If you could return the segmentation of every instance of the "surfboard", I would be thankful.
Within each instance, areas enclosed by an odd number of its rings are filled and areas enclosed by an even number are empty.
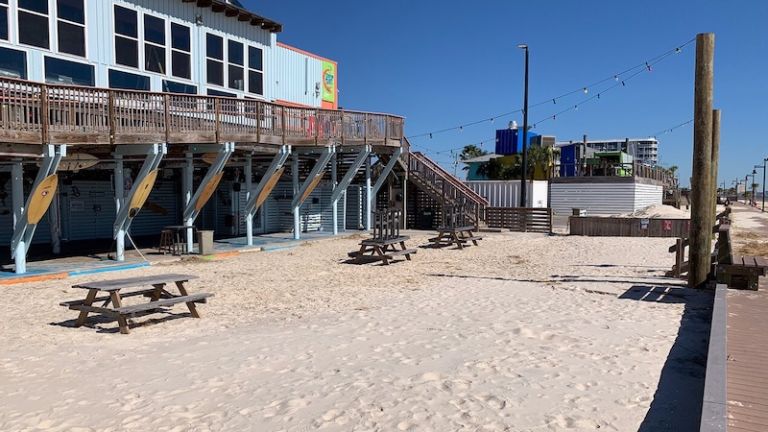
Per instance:
[[[256,200],[255,210],[261,207],[277,184],[282,175],[285,170],[285,167],[280,167],[267,182],[262,190]]]
[[[303,203],[309,196],[317,186],[323,178],[323,174],[321,173],[316,176],[308,186],[306,190],[302,196],[300,202]]]
[[[47,177],[40,183],[38,185],[32,193],[26,215],[28,224],[37,225],[48,209],[55,195],[58,184],[58,174],[54,174]]]
[[[76,171],[92,167],[99,163],[99,159],[93,155],[85,153],[72,153],[63,158],[62,159],[59,164],[58,170],[63,171]]]
[[[200,211],[203,207],[208,201],[215,191],[224,174],[223,172],[220,172],[214,176],[209,183],[205,185],[195,204],[196,211]]]
[[[152,189],[156,180],[159,171],[155,169],[146,176],[140,184],[133,186],[135,187],[135,191],[131,199],[129,206],[129,217],[134,218],[142,208]]]

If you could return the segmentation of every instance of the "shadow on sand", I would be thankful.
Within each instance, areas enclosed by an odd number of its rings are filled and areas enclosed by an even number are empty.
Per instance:
[[[644,285],[635,285],[621,295],[619,299],[671,304],[684,304],[684,309],[677,336],[664,364],[653,400],[638,432],[686,431],[698,431],[699,427],[704,388],[708,343],[713,297],[712,293],[683,288],[678,288]]]

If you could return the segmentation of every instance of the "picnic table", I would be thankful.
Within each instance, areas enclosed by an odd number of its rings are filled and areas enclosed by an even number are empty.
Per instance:
[[[166,311],[167,307],[184,302],[189,310],[192,317],[201,318],[196,307],[196,303],[206,303],[208,297],[213,297],[212,293],[189,294],[184,284],[190,280],[196,279],[196,276],[181,274],[164,274],[157,275],[89,282],[77,284],[71,287],[89,290],[84,300],[63,301],[60,305],[80,312],[75,325],[80,328],[85,322],[90,312],[116,318],[121,334],[129,334],[128,319],[135,316]],[[149,298],[150,302],[127,306],[123,306],[123,299],[136,296],[144,296]],[[180,294],[174,294],[165,289],[168,284],[174,284]],[[103,292],[107,295],[99,296]],[[97,306],[93,304],[103,302]],[[143,288],[149,286],[153,288]]]
[[[477,241],[482,239],[482,236],[478,236],[473,233],[474,226],[461,226],[459,227],[442,227],[438,228],[438,235],[427,240],[434,245],[432,246],[439,247],[448,246],[454,244],[460,249],[462,249],[470,242],[476,246],[478,245]]]
[[[411,255],[417,252],[415,249],[407,249],[405,242],[410,238],[406,236],[401,236],[392,238],[374,238],[361,241],[359,250],[348,253],[349,257],[355,259],[361,258],[368,256],[383,261],[383,265],[389,265],[389,262],[396,256],[405,256],[406,260],[411,261]],[[398,244],[400,247],[398,250]]]

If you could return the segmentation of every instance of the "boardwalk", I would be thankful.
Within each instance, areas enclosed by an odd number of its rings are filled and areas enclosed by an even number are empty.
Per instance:
[[[727,297],[728,322],[727,329],[727,401],[728,431],[734,432],[739,431],[762,432],[768,430],[768,356],[768,282],[764,277],[758,292],[729,290]]]

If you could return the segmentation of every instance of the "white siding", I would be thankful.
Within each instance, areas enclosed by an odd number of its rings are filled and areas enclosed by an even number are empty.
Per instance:
[[[661,204],[662,192],[661,186],[627,182],[620,183],[554,183],[550,184],[551,198],[551,205],[557,215],[570,215],[573,208],[586,209],[587,215],[614,215],[633,212],[653,204]]]
[[[320,107],[322,103],[321,89],[316,92],[316,85],[322,85],[322,61],[318,59],[289,49],[281,46],[275,46],[272,51],[271,78],[270,86],[272,86],[274,99],[279,99],[315,107]]]
[[[513,180],[511,181],[467,181],[464,183],[477,193],[487,199],[491,207],[519,207],[520,197],[520,180]],[[535,208],[546,208],[548,204],[548,181],[533,181],[526,184],[528,206]]]
[[[639,210],[652,205],[661,205],[663,200],[663,187],[659,185],[637,184],[635,186],[635,210]]]

